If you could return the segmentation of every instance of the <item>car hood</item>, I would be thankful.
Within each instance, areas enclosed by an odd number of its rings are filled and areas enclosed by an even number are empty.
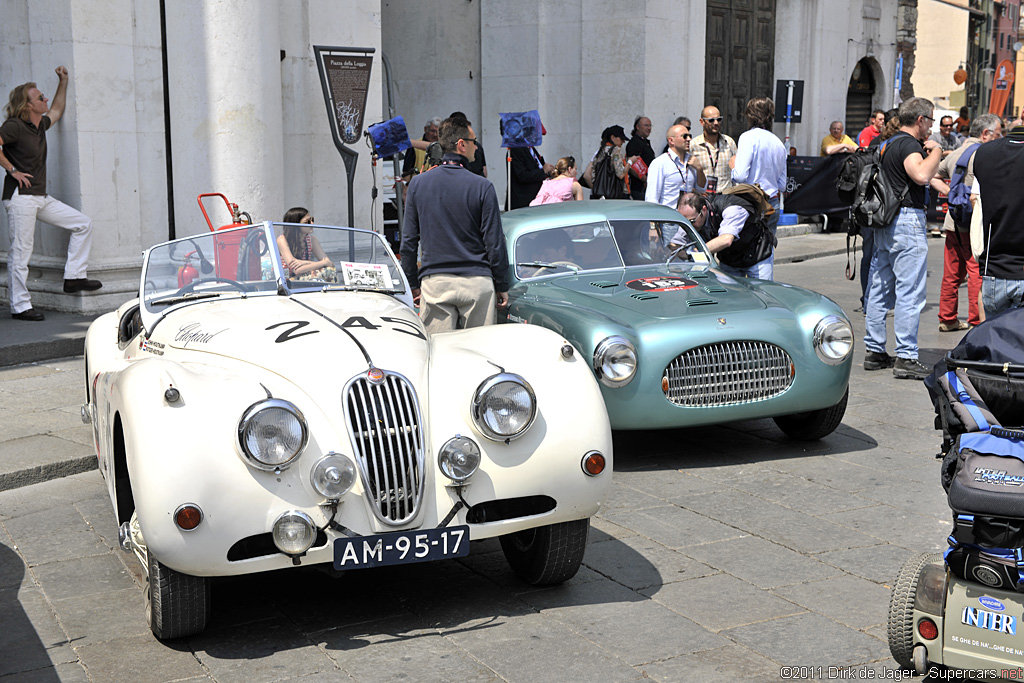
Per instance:
[[[201,358],[192,354],[208,354],[235,359],[259,366],[299,384],[346,380],[372,365],[403,374],[416,383],[425,370],[428,343],[418,317],[412,309],[390,296],[374,293],[306,293],[292,297],[274,296],[205,303],[177,310],[166,317],[143,344],[144,351],[194,360]]]
[[[658,267],[598,271],[562,276],[530,287],[529,295],[556,297],[561,292],[573,301],[615,306],[634,316],[657,318],[676,318],[688,310],[719,314],[766,308],[765,298],[755,293],[748,283],[711,268],[671,269],[662,266]]]

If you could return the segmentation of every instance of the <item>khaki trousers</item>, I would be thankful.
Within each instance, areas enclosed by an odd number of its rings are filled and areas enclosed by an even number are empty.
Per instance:
[[[448,274],[438,274],[425,277],[421,282],[420,317],[428,333],[444,332],[487,325],[496,324],[496,294],[492,278],[481,276],[463,276]]]

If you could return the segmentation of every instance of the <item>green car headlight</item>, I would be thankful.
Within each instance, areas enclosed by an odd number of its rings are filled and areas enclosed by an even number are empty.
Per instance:
[[[503,441],[520,436],[528,429],[536,416],[536,396],[531,386],[520,376],[510,373],[500,373],[490,377],[480,384],[474,396],[471,408],[471,413],[476,425],[484,436],[495,441]]]
[[[637,364],[636,350],[632,343],[626,338],[619,336],[610,336],[601,341],[597,346],[594,355],[594,370],[600,382],[608,387],[621,387],[627,385],[635,376]]]
[[[852,329],[848,321],[836,315],[829,315],[819,321],[815,327],[813,335],[813,343],[816,354],[825,363],[831,365],[838,365],[852,353],[854,344]]]
[[[270,471],[284,469],[296,459],[305,447],[308,437],[306,421],[298,408],[289,402],[278,399],[264,399],[250,406],[243,415],[238,426],[238,442],[248,463],[258,469]]]

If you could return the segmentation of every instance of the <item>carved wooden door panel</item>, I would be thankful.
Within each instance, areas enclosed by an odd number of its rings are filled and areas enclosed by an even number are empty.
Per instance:
[[[707,0],[705,83],[705,100],[700,106],[710,104],[717,105],[725,118],[722,131],[735,138],[748,128],[743,114],[748,100],[756,96],[774,97],[775,0]]]

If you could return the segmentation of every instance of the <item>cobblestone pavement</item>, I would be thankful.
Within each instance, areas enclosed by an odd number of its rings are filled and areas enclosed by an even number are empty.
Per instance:
[[[102,481],[95,469],[0,492],[0,681],[331,681],[714,681],[777,681],[783,666],[850,668],[859,677],[893,675],[885,634],[890,582],[905,559],[919,552],[938,552],[951,525],[934,457],[940,440],[922,383],[895,380],[889,371],[863,371],[863,315],[854,312],[860,289],[843,278],[843,256],[778,265],[776,279],[812,287],[836,299],[851,315],[858,336],[849,407],[842,427],[821,442],[803,443],[787,439],[768,419],[703,429],[617,433],[612,496],[593,524],[584,566],[576,577],[561,587],[533,589],[514,579],[495,541],[476,542],[464,560],[350,573],[336,579],[309,568],[216,581],[212,622],[205,634],[164,644],[152,638],[144,618],[141,572],[133,558],[116,549],[116,528]],[[92,450],[89,428],[79,422],[83,370],[80,358],[0,369],[0,460],[22,458],[41,449],[87,466]],[[921,327],[922,361],[932,364],[963,335],[938,333],[936,315],[941,246],[931,241],[928,304]]]

